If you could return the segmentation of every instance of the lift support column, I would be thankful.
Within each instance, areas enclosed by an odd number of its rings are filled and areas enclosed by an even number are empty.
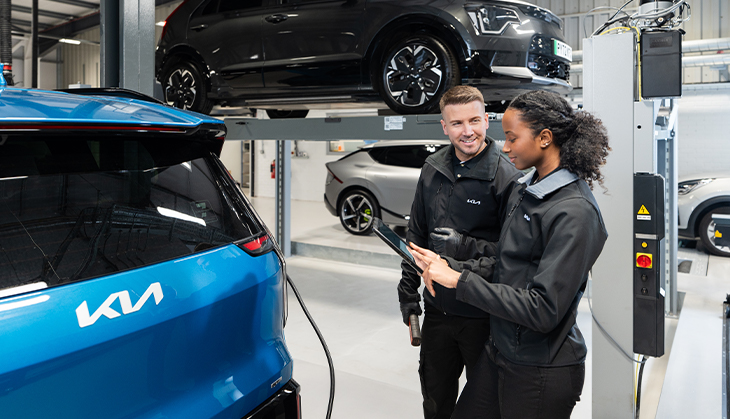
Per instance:
[[[594,195],[600,207],[609,235],[601,255],[593,267],[590,288],[594,318],[592,330],[592,412],[594,419],[634,418],[635,396],[635,352],[658,358],[664,354],[664,314],[677,315],[676,273],[677,269],[677,230],[676,193],[677,183],[676,128],[677,112],[676,99],[638,99],[637,40],[634,32],[584,39],[584,108],[600,118],[608,131],[611,150],[602,171],[606,193],[598,185],[594,190]],[[656,223],[655,229],[645,229],[647,222]]]
[[[101,34],[101,87],[122,87],[152,96],[153,94],[154,78],[155,0],[102,0],[100,5],[101,11],[100,36]]]

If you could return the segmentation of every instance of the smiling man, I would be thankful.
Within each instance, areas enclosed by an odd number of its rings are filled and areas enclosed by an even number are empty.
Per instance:
[[[482,252],[462,247],[462,237],[466,235],[493,242],[499,239],[504,209],[513,184],[522,174],[500,155],[499,149],[486,134],[488,123],[482,94],[475,87],[455,86],[444,94],[440,102],[443,130],[452,144],[428,157],[421,173],[411,211],[406,240],[440,254],[448,261],[465,260],[479,256]],[[425,314],[423,325],[419,373],[422,385],[424,415],[426,419],[451,417],[458,394],[458,380],[466,366],[467,379],[480,354],[489,335],[489,315],[471,305],[456,301],[454,290],[437,285],[436,296],[424,291]],[[417,273],[404,262],[402,276],[398,289],[399,300],[404,323],[408,324],[410,314],[421,314],[419,288],[421,281]]]

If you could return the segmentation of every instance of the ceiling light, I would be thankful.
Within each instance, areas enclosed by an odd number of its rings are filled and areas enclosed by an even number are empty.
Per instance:
[[[63,38],[59,40],[59,42],[76,45],[80,45],[81,43],[81,41],[72,39],[67,39]]]

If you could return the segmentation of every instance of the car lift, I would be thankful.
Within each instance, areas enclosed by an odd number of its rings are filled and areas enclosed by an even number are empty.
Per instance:
[[[290,231],[291,209],[291,141],[384,140],[421,140],[425,139],[442,140],[447,138],[443,133],[440,123],[441,116],[437,114],[428,115],[384,116],[357,116],[326,118],[282,119],[261,119],[230,117],[224,119],[228,131],[226,141],[247,140],[276,140],[276,158],[275,162],[276,182],[275,197],[276,219],[274,234],[286,257],[291,256],[291,238]],[[501,115],[490,115],[490,126],[486,134],[498,141],[504,141],[504,136],[501,126]]]

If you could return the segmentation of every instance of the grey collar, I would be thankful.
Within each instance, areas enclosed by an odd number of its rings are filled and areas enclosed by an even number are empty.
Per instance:
[[[542,199],[547,195],[579,179],[576,175],[568,170],[563,168],[553,173],[539,182],[535,184],[527,186],[526,191],[538,199]],[[518,183],[523,184],[529,183],[532,179],[536,172],[534,169],[527,174],[519,179],[518,178]]]

